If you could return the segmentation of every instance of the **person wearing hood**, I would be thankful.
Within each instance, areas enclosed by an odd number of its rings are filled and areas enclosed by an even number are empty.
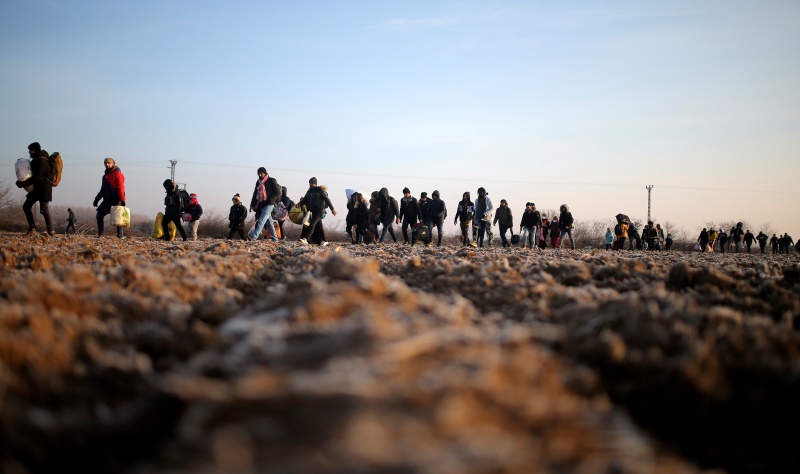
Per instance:
[[[429,205],[429,213],[431,224],[431,229],[435,226],[437,229],[437,246],[441,246],[443,234],[443,223],[447,216],[447,211],[445,202],[440,198],[440,194],[438,190],[434,190],[432,194],[432,199]],[[431,230],[430,234],[431,242],[433,235]]]
[[[462,234],[462,245],[467,246],[470,242],[469,231],[474,217],[475,211],[474,203],[470,199],[470,194],[468,191],[463,193],[462,198],[457,207],[457,213],[454,220],[454,225],[460,221],[460,226]]]
[[[614,240],[614,234],[609,226],[605,235],[605,249],[607,250],[611,250]]]
[[[281,203],[286,210],[287,214],[282,219],[278,219],[276,215],[276,210],[273,210],[273,219],[277,220],[281,235],[280,240],[286,240],[286,235],[283,226],[285,221],[288,216],[288,212],[296,205],[288,196],[287,188],[283,185],[281,188],[281,199],[277,202]],[[279,206],[276,204],[276,208]]]
[[[430,233],[432,227],[430,216],[430,200],[428,197],[427,192],[421,192],[420,197],[418,201],[419,211],[419,221],[428,227]]]
[[[672,233],[668,233],[666,238],[665,241],[665,249],[666,251],[670,251],[673,244],[673,238],[671,234]]]
[[[739,222],[731,231],[731,235],[736,253],[739,253],[744,236],[743,223]]]
[[[563,239],[565,235],[569,236],[571,244],[571,249],[574,250],[575,246],[572,233],[574,226],[574,219],[566,204],[562,204],[560,207],[559,221],[560,229],[560,234],[559,239],[561,240],[561,244],[559,248],[563,245]]]
[[[126,199],[125,186],[125,180],[124,176],[112,157],[104,158],[104,163],[105,169],[101,184],[101,188],[93,202],[93,206],[97,208],[96,217],[98,232],[97,237],[102,237],[104,230],[104,218],[111,213],[111,206],[125,206]],[[117,238],[123,238],[123,227],[117,227]]]
[[[383,243],[387,230],[390,235],[396,244],[397,240],[393,228],[394,223],[400,224],[400,211],[396,199],[390,196],[387,188],[382,188],[379,193],[378,198],[378,205],[380,209],[381,221],[383,227],[379,241],[379,242]]]
[[[494,218],[493,224],[499,223],[500,234],[503,247],[512,247],[505,235],[508,230],[511,230],[513,236],[513,216],[510,208],[507,203],[507,199],[501,199],[500,204]]]
[[[248,236],[253,240],[257,240],[261,232],[266,226],[269,232],[270,238],[274,243],[278,241],[277,234],[275,230],[275,223],[272,217],[272,212],[276,203],[281,199],[281,187],[278,183],[275,178],[271,178],[264,167],[260,167],[257,171],[258,178],[252,196],[250,206],[250,211],[255,212],[257,221],[252,234]]]
[[[377,244],[377,236],[379,235],[378,228],[381,222],[381,212],[379,200],[379,191],[373,191],[369,200],[369,227],[374,237],[373,241]]]
[[[227,239],[231,240],[235,233],[239,233],[238,234],[242,240],[249,240],[249,237],[245,233],[244,227],[248,212],[248,210],[241,202],[240,194],[236,193],[232,198],[233,203],[230,209],[229,216],[229,226],[230,230]]]
[[[403,197],[400,203],[400,211],[399,213],[402,219],[402,232],[404,239],[404,245],[409,245],[411,242],[408,233],[408,228],[411,227],[412,233],[419,218],[420,211],[417,199],[411,195],[409,188],[403,188]]]
[[[719,248],[722,253],[726,253],[726,247],[729,239],[728,236],[723,227],[721,227],[720,230],[717,235],[717,240],[719,243]]]
[[[642,250],[641,241],[641,237],[636,226],[633,222],[630,222],[628,228],[629,246],[629,250]]]
[[[186,220],[188,215],[189,228],[192,241],[198,241],[198,232],[197,234],[200,219],[203,214],[203,209],[198,200],[197,194],[193,193],[189,195],[189,202],[184,211],[184,220]]]
[[[31,159],[31,176],[27,179],[23,181],[16,180],[16,187],[21,188],[33,185],[33,189],[27,193],[25,201],[22,206],[29,227],[28,231],[25,235],[33,235],[37,233],[37,230],[32,211],[32,208],[38,201],[40,212],[45,221],[47,236],[54,236],[56,233],[53,227],[49,210],[49,204],[52,200],[52,183],[49,178],[50,172],[50,167],[49,154],[43,150],[38,142],[33,142],[28,147],[28,152]]]
[[[560,247],[560,225],[558,216],[554,216],[550,224],[550,232],[551,244],[553,249],[556,249]]]
[[[163,182],[163,186],[165,190],[165,197],[164,202],[165,208],[164,217],[162,220],[162,227],[165,240],[169,240],[169,230],[168,226],[169,222],[173,222],[177,230],[185,242],[187,237],[181,223],[181,215],[186,205],[183,201],[180,191],[175,183],[172,180],[168,179]]]
[[[487,245],[491,247],[491,238],[492,212],[494,209],[491,199],[489,198],[485,188],[481,187],[478,190],[478,197],[475,202],[475,214],[479,219],[477,229],[477,241],[478,247],[483,247],[484,237],[486,234],[487,240]]]
[[[780,240],[775,233],[769,240],[772,250],[772,254],[778,254],[779,252],[779,242]]]

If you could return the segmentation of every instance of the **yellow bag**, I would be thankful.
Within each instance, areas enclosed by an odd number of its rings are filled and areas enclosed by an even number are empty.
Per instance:
[[[163,213],[159,212],[155,219],[153,228],[151,233],[151,237],[157,239],[162,239],[164,234],[163,233],[162,220],[163,222]]]
[[[169,238],[166,240],[170,241],[174,241],[176,237],[177,231],[177,230],[176,226],[173,221],[170,221],[168,225]]]

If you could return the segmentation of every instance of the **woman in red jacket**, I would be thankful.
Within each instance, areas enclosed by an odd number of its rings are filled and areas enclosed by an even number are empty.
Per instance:
[[[94,200],[93,204],[97,209],[98,238],[102,236],[104,231],[104,219],[111,211],[111,207],[116,205],[125,206],[125,191],[124,176],[113,158],[105,158],[104,162],[105,170],[102,180],[101,188]],[[117,227],[117,237],[123,238],[123,227]],[[98,204],[102,199],[102,203],[98,206]]]

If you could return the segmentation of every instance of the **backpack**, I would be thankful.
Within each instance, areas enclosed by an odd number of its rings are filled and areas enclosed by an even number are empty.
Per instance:
[[[60,182],[63,168],[63,162],[61,156],[59,152],[55,152],[49,155],[50,170],[48,178],[51,182],[53,187],[57,187]]]
[[[180,198],[179,209],[183,210],[187,208],[190,202],[190,194],[184,189],[179,189],[179,194]]]
[[[274,209],[274,216],[277,220],[281,222],[285,221],[288,216],[288,211],[285,205],[282,201],[278,201]]]

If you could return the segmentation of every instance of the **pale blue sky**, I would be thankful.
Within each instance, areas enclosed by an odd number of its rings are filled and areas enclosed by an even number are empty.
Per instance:
[[[0,18],[0,180],[13,184],[13,163],[33,140],[65,157],[64,183],[55,190],[54,204],[88,207],[99,189],[103,157],[114,156],[127,178],[129,207],[136,213],[154,214],[162,209],[162,181],[169,176],[168,160],[178,159],[177,180],[199,195],[204,208],[226,212],[234,192],[250,198],[258,166],[265,166],[297,201],[312,175],[329,186],[335,205],[344,212],[345,187],[367,192],[387,186],[398,199],[405,185],[414,192],[440,190],[453,216],[461,192],[485,186],[494,200],[508,199],[517,218],[528,199],[547,209],[568,202],[578,220],[610,218],[618,212],[646,217],[646,184],[653,184],[653,216],[695,232],[708,220],[747,220],[755,224],[770,221],[775,230],[800,236],[797,178],[800,174],[800,54],[800,1],[607,1],[541,2],[471,1],[336,2],[8,1]]]

